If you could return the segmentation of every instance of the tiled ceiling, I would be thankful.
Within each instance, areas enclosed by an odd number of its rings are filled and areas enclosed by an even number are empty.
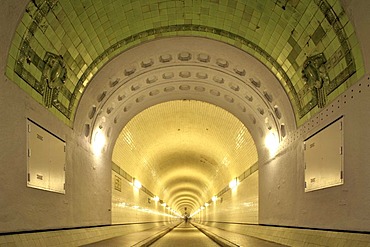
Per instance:
[[[41,103],[45,105],[56,115],[67,124],[72,127],[77,106],[82,94],[93,76],[109,61],[121,52],[150,40],[171,36],[199,36],[222,41],[237,47],[259,59],[279,80],[289,97],[293,106],[297,123],[300,125],[315,113],[321,101],[329,102],[342,92],[364,73],[360,49],[352,26],[338,1],[334,0],[315,0],[259,1],[255,0],[243,1],[230,0],[176,1],[133,1],[96,0],[78,1],[56,0],[36,0],[29,3],[15,33],[8,61],[6,75]],[[307,58],[323,53],[326,63],[319,69],[323,71],[324,85],[320,92],[302,79],[302,70]],[[58,87],[47,85],[47,59],[50,53],[60,57],[60,64],[66,68],[66,78],[64,84]]]
[[[234,178],[238,176],[257,162],[258,158],[256,147],[248,129],[234,116],[221,108],[208,103],[191,100],[177,100],[155,105],[143,111],[134,117],[124,128],[117,139],[113,152],[112,161],[132,176],[140,180],[145,187],[176,209],[181,205],[188,204],[189,211],[193,211],[209,200],[220,191]]]

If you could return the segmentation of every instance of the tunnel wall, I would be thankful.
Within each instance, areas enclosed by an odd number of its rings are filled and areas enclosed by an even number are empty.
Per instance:
[[[8,50],[13,36],[28,1],[24,0],[6,1],[2,6],[1,25],[0,32],[1,36],[0,43],[0,110],[1,114],[0,131],[0,233],[8,232],[31,231],[42,229],[52,229],[111,224],[111,161],[94,157],[90,149],[81,137],[82,133],[76,132],[55,117],[50,111],[46,109],[24,91],[32,91],[26,88],[22,89],[17,85],[20,81],[10,81],[5,75]],[[32,120],[53,134],[66,142],[66,173],[65,194],[55,193],[27,187],[27,118]]]
[[[259,198],[258,223],[263,225],[297,227],[302,228],[370,232],[370,185],[368,181],[370,171],[368,151],[370,135],[370,131],[367,130],[370,119],[368,108],[370,104],[370,76],[365,76],[332,103],[322,110],[322,112],[315,116],[283,142],[279,153],[273,159],[260,159],[258,175],[258,192]],[[342,116],[344,120],[343,128],[344,164],[344,184],[332,187],[309,192],[305,192],[304,185],[305,180],[303,143],[305,139],[321,130],[321,129]],[[256,222],[247,222],[244,217],[248,215],[241,206],[248,196],[247,188],[252,185],[242,182],[238,188],[238,193],[228,192],[224,199],[224,206],[216,213],[212,211],[210,207],[194,217],[195,222],[209,225],[218,224],[228,225],[228,223],[244,223],[248,224]]]
[[[370,104],[370,80],[369,76],[370,66],[370,48],[368,44],[370,34],[367,30],[370,17],[367,13],[370,8],[370,1],[351,1],[341,0],[342,5],[355,28],[364,61],[364,65],[365,77],[356,79],[359,81],[303,125],[295,132],[290,134],[279,154],[273,159],[261,159],[259,166],[259,224],[313,228],[361,231],[370,231],[370,184],[367,180],[370,176],[370,171],[368,151],[370,134],[367,127],[370,120],[370,114],[368,108]],[[344,181],[343,185],[311,192],[304,192],[304,168],[303,141],[342,115],[344,119]],[[201,222],[207,222],[209,217],[205,214],[196,219]],[[237,208],[237,202],[244,199],[240,197],[235,199],[235,203],[229,208]]]
[[[229,190],[221,196],[218,199],[215,203],[212,203],[198,214],[193,217],[193,220],[197,222],[233,222],[257,224],[258,222],[258,170],[252,174],[241,182],[240,182],[239,186],[231,190]]]
[[[366,76],[339,97],[312,120],[301,127],[297,133],[298,138],[290,144],[274,159],[260,166],[260,223],[265,224],[294,226],[316,228],[364,231],[370,231],[370,185],[368,181],[370,174],[370,167],[368,163],[368,151],[370,134],[368,127],[370,116],[368,109],[370,102],[370,77]],[[343,130],[344,136],[344,184],[342,185],[310,192],[304,192],[304,167],[303,144],[304,139],[315,133],[340,116],[344,118]]]
[[[0,74],[0,80],[1,87],[0,94],[0,110],[2,115],[0,123],[0,164],[1,168],[0,177],[0,232],[26,231],[30,230],[63,228],[79,226],[110,224],[111,218],[111,191],[109,186],[103,186],[111,184],[111,165],[110,160],[98,159],[92,155],[91,150],[87,148],[79,135],[58,120],[47,110],[32,99],[15,84],[4,77],[4,73]],[[27,118],[31,119],[66,142],[66,169],[65,194],[56,193],[27,187]]]
[[[0,45],[1,49],[0,60],[0,110],[1,114],[0,131],[0,232],[34,231],[42,229],[54,229],[85,226],[111,224],[111,191],[110,186],[103,186],[111,184],[111,160],[97,159],[92,154],[90,149],[81,138],[82,133],[75,132],[59,120],[49,111],[39,104],[25,92],[31,89],[22,89],[15,83],[9,80],[5,75],[7,55],[13,32],[18,24],[25,7],[28,1],[21,0],[17,1],[8,1],[2,5],[3,9],[1,17],[1,23],[7,23],[1,25],[1,34]],[[27,118],[32,120],[53,134],[66,142],[66,167],[65,194],[56,193],[27,187]]]
[[[134,187],[123,177],[116,172],[112,170],[112,224],[122,224],[144,222],[172,222],[180,220],[173,215],[168,208],[163,207],[160,203],[153,200],[152,197],[142,190]],[[117,189],[117,184],[121,184],[119,185]]]

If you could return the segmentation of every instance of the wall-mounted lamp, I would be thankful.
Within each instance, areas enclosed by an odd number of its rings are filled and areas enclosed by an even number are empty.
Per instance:
[[[159,197],[158,196],[154,196],[153,199],[156,203],[157,202],[159,201]]]
[[[212,201],[215,202],[217,201],[218,197],[216,195],[212,197]]]
[[[270,156],[274,156],[276,153],[279,147],[279,139],[278,135],[271,131],[266,135],[265,141],[265,145],[268,149],[269,150]]]
[[[93,153],[96,155],[102,154],[101,153],[105,145],[106,141],[105,137],[103,133],[99,128],[95,133],[93,137],[92,144]]]
[[[206,202],[204,205],[206,207],[208,207],[210,204]]]
[[[238,178],[234,178],[234,179],[230,181],[229,186],[230,189],[233,189],[237,187],[239,183]]]
[[[168,206],[167,205],[167,204],[163,202],[161,205],[164,207]]]
[[[133,180],[133,186],[138,189],[140,189],[142,186],[141,182],[135,178]]]

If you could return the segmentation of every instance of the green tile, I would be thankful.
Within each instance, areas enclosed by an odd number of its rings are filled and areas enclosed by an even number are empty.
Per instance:
[[[57,8],[53,10],[55,14],[65,14],[63,22],[58,24],[54,15],[46,16],[49,24],[56,31],[48,30],[43,36],[39,31],[35,36],[39,43],[32,42],[32,48],[39,54],[43,54],[48,50],[53,50],[65,53],[69,51],[71,59],[76,59],[79,53],[85,53],[84,64],[92,62],[111,45],[131,35],[149,29],[167,25],[198,24],[216,27],[227,30],[253,41],[263,49],[272,55],[273,59],[283,63],[288,56],[290,51],[284,48],[293,30],[295,39],[303,49],[302,53],[310,52],[311,48],[306,46],[308,36],[313,34],[319,21],[325,30],[329,30],[325,37],[318,43],[317,50],[324,50],[328,54],[333,54],[340,46],[335,33],[314,1],[300,1],[296,8],[296,16],[288,14],[273,2],[251,2],[247,5],[243,2],[220,1],[218,5],[208,1],[190,1],[151,2],[149,4],[139,1],[135,1],[122,5],[118,0],[116,5],[106,4],[101,1],[86,2],[74,1],[61,1]],[[268,67],[272,68],[270,63],[261,55],[257,54],[248,47],[236,41],[210,33],[186,31],[180,31],[155,35],[159,37],[178,35],[198,35],[208,37],[241,47],[250,53],[255,55],[265,62]],[[15,52],[32,20],[29,15],[25,14],[18,29],[19,35],[14,37],[13,43],[16,47],[11,52],[11,56],[17,56]],[[349,36],[349,42],[353,48],[358,44],[351,25],[348,21],[347,16],[340,15],[346,32]],[[295,66],[285,64],[291,78],[296,76],[305,59],[304,55],[298,54]],[[81,69],[74,67],[83,66],[68,59],[69,66],[81,76]],[[145,41],[154,37],[146,37],[128,44],[127,48]],[[340,5],[334,1],[334,11],[342,11]],[[357,51],[356,61],[363,59]],[[341,73],[337,67],[332,74]],[[107,57],[110,57],[120,51],[115,51]],[[90,68],[97,72],[99,68]],[[296,84],[299,89],[303,84]],[[248,19],[244,18],[246,10]],[[99,67],[105,64],[100,62]],[[78,77],[73,79],[78,82]],[[33,7],[32,12],[37,11]],[[259,29],[255,30],[258,24]],[[273,71],[277,73],[275,67]],[[293,101],[293,95],[290,96]]]

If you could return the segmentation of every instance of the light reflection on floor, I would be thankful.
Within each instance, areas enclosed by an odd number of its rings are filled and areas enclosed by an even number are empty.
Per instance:
[[[190,246],[195,247],[199,246],[200,247],[209,247],[220,246],[214,242],[209,238],[190,224],[189,222],[184,222],[169,233],[154,243],[151,247],[188,247]]]

